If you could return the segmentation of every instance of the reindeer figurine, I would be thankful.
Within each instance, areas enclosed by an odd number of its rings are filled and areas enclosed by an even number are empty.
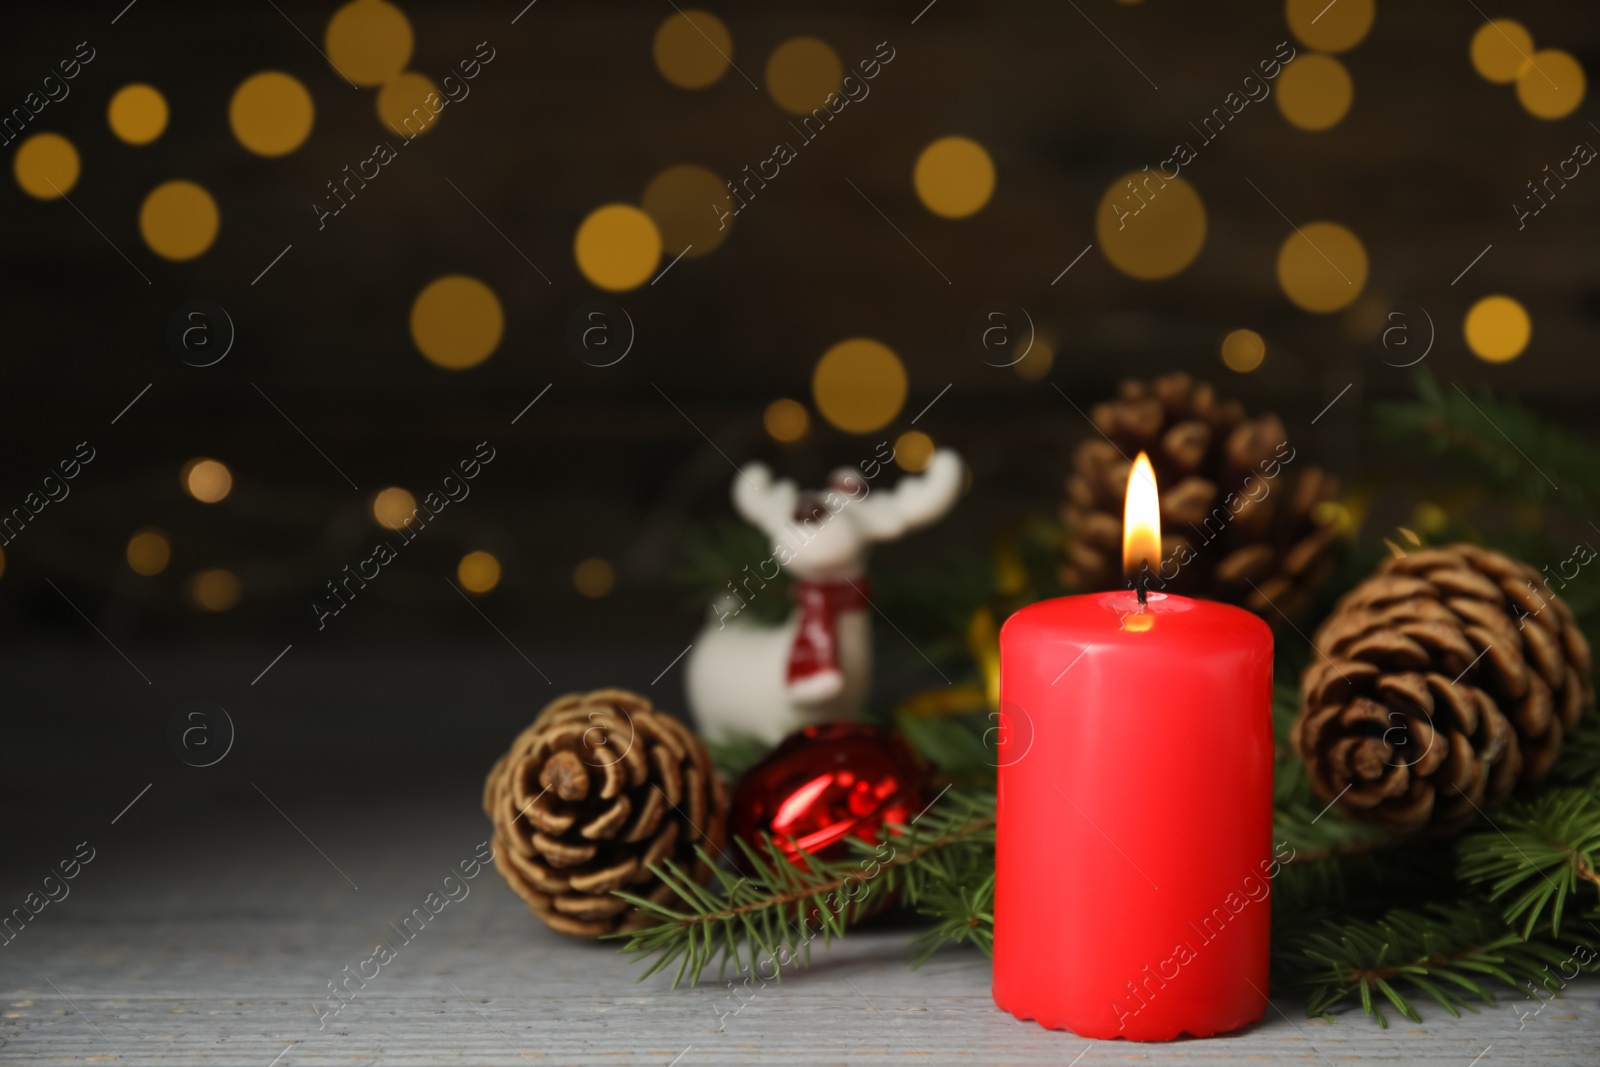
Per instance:
[[[877,461],[833,472],[827,492],[800,492],[792,480],[775,481],[766,466],[752,463],[733,481],[733,503],[741,516],[772,539],[773,555],[746,572],[741,585],[746,595],[756,595],[784,568],[793,576],[792,596],[797,605],[786,623],[773,628],[735,619],[744,602],[737,591],[712,609],[708,623],[695,640],[685,671],[688,700],[703,734],[715,738],[744,733],[775,741],[804,724],[857,717],[869,691],[871,676],[870,592],[864,571],[869,543],[892,540],[941,519],[963,491],[964,466],[956,452],[939,448],[923,473],[903,477],[894,488],[872,490],[869,481],[882,471]]]

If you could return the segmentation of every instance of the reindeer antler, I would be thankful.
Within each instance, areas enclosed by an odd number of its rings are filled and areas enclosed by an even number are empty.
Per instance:
[[[954,505],[963,487],[964,467],[960,457],[951,449],[938,449],[923,473],[904,477],[893,488],[874,492],[852,505],[857,523],[873,540],[890,540],[938,520]]]
[[[799,492],[795,483],[787,479],[773,481],[772,472],[765,464],[755,462],[745,465],[741,476],[735,477],[733,484],[733,502],[736,509],[744,519],[772,537],[777,537],[784,527],[785,522],[792,519],[798,500]]]

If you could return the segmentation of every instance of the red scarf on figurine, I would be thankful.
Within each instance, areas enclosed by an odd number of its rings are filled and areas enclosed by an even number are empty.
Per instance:
[[[841,611],[863,610],[869,606],[866,577],[862,576],[852,580],[823,582],[800,579],[792,585],[791,596],[799,607],[800,619],[788,660],[786,684],[792,696],[821,700],[835,696],[844,684],[838,660],[837,619]]]

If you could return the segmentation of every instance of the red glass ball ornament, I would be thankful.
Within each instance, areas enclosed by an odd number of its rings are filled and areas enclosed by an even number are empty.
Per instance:
[[[846,839],[853,836],[872,843],[885,822],[906,825],[924,808],[928,776],[900,736],[880,727],[851,723],[825,723],[806,727],[790,735],[743,776],[733,794],[730,817],[734,834],[759,850],[761,835],[768,835],[792,863],[802,864],[795,845],[827,861],[850,855]]]

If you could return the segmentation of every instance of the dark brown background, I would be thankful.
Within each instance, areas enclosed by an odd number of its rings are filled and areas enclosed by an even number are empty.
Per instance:
[[[154,283],[148,286],[71,207],[4,186],[6,364],[0,506],[9,507],[83,438],[100,458],[8,549],[0,592],[5,701],[19,748],[44,765],[165,758],[161,730],[173,707],[196,696],[227,705],[267,751],[380,753],[337,761],[339,775],[387,775],[454,755],[474,769],[553,691],[615,683],[643,687],[691,639],[700,617],[665,575],[698,523],[726,513],[730,466],[660,394],[664,392],[736,462],[760,457],[808,480],[870,452],[874,441],[815,427],[802,445],[779,449],[762,434],[762,408],[779,395],[807,400],[814,361],[837,339],[880,337],[905,360],[913,388],[894,434],[948,383],[953,386],[918,426],[968,457],[975,485],[951,519],[877,556],[881,572],[914,577],[1030,515],[1053,516],[1070,448],[1089,427],[1054,388],[981,363],[963,338],[970,314],[994,298],[1018,302],[1059,339],[1053,382],[1085,409],[1123,377],[1186,369],[1285,419],[1295,443],[1353,485],[1384,484],[1370,536],[1407,517],[1427,463],[1371,441],[1364,428],[1373,398],[1408,394],[1411,383],[1331,317],[1300,312],[1277,289],[1272,264],[1289,227],[1249,182],[1298,222],[1332,218],[1358,233],[1372,262],[1367,292],[1428,309],[1439,335],[1426,364],[1443,382],[1487,383],[1587,432],[1596,393],[1598,179],[1585,174],[1521,234],[1509,206],[1528,180],[1595,133],[1589,104],[1559,123],[1536,120],[1471,69],[1467,44],[1484,17],[1470,4],[1381,4],[1371,36],[1344,56],[1357,101],[1340,126],[1316,135],[1290,128],[1271,101],[1251,106],[1183,172],[1205,199],[1210,231],[1200,259],[1174,280],[1146,284],[1117,273],[1095,250],[1053,287],[1050,282],[1092,239],[1094,205],[1117,174],[1156,161],[1288,34],[1281,3],[1011,3],[941,0],[912,26],[922,2],[718,5],[741,67],[759,82],[767,54],[790,35],[815,34],[849,63],[888,40],[896,60],[739,218],[721,250],[677,265],[657,285],[617,296],[640,331],[633,354],[607,370],[583,365],[565,345],[567,316],[600,293],[578,275],[570,250],[577,223],[600,203],[637,200],[654,173],[683,161],[730,173],[767,155],[789,117],[732,71],[706,92],[680,92],[658,76],[649,49],[670,4],[539,2],[512,26],[518,3],[404,4],[418,40],[411,67],[436,76],[486,40],[498,51],[472,90],[320,234],[309,204],[341,167],[366,157],[379,134],[371,90],[353,91],[283,16],[319,42],[334,4],[174,4],[143,1],[110,26],[117,3],[33,8],[0,45],[0,105],[16,102],[84,38],[99,55],[36,125],[71,137],[84,163],[72,200]],[[392,483],[421,491],[485,437],[500,451],[465,503],[451,508],[348,610],[319,635],[309,603],[325,579],[371,549],[370,493]],[[493,359],[464,374],[434,368],[411,345],[406,316],[423,284],[454,271],[485,280],[507,308],[506,335]],[[278,160],[249,155],[228,132],[227,101],[240,80],[265,68],[289,71],[313,92],[317,124],[304,147]],[[923,145],[954,132],[983,142],[999,170],[994,200],[971,220],[941,221],[915,201],[909,171]],[[160,261],[140,241],[136,210],[150,187],[176,176],[200,181],[219,201],[223,228],[212,250],[188,265]],[[1536,329],[1524,357],[1494,368],[1466,353],[1458,324],[1473,300],[1503,290],[1525,303]],[[173,358],[163,336],[172,309],[196,297],[226,306],[239,330],[234,352],[220,366],[195,370]],[[1590,4],[1533,0],[1514,12],[1541,45],[1567,49],[1595,72],[1600,26]],[[115,141],[104,120],[110,94],[133,79],[156,83],[173,108],[165,136],[138,150]],[[506,578],[480,606],[553,680],[549,687],[443,581],[474,547],[497,553]],[[204,566],[228,566],[245,580],[244,602],[223,616],[199,616],[182,601],[182,579]],[[197,454],[224,458],[236,480],[227,502],[206,508],[181,493],[178,467]],[[172,568],[156,579],[137,579],[122,559],[128,536],[160,525],[176,544]],[[1268,338],[1267,363],[1249,376],[1222,367],[1216,341],[1241,325]],[[572,565],[597,554],[618,564],[617,590],[596,602],[575,593]],[[147,687],[45,580],[53,580],[155,683]],[[258,385],[361,487],[351,489],[250,385]],[[554,281],[548,285],[447,184],[454,181]],[[856,183],[951,280],[948,285],[848,184]],[[682,681],[671,673],[651,692],[679,710]],[[289,643],[295,647],[256,688],[248,681]],[[153,389],[114,427],[109,420],[150,381]],[[1085,18],[1086,14],[1155,82],[1155,90]],[[1349,382],[1355,387],[1313,428],[1309,421]],[[1449,283],[1491,241],[1495,247],[1455,288]],[[549,383],[553,388],[514,428],[509,420]],[[249,282],[291,241],[294,247],[257,285]],[[142,770],[105,786],[131,796]]]

